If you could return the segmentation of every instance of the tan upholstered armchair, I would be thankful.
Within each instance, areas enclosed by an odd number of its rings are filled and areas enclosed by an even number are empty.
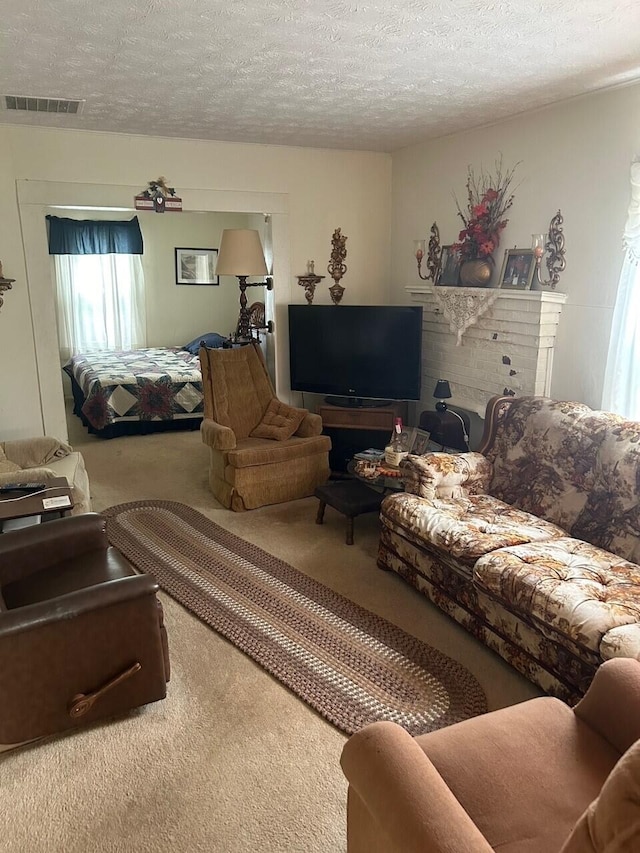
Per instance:
[[[257,345],[250,345],[232,349],[200,349],[205,405],[204,418],[201,427],[202,440],[210,449],[209,483],[213,494],[225,507],[240,511],[297,499],[312,495],[316,487],[326,481],[329,475],[328,453],[331,446],[330,439],[322,434],[322,422],[320,416],[290,407],[277,400],[261,351]]]
[[[31,483],[44,482],[54,477],[65,477],[73,495],[74,507],[71,514],[76,515],[91,511],[89,482],[82,455],[66,443],[48,435],[39,437],[0,442],[0,485],[11,483]]]
[[[348,806],[348,853],[491,853],[494,849],[506,853],[632,853],[640,847],[640,661],[618,658],[601,665],[587,693],[573,710],[555,698],[541,697],[471,719],[414,739],[396,723],[382,722],[365,727],[348,741],[342,753],[342,767],[349,781]]]
[[[150,575],[139,575],[118,550],[108,545],[105,519],[100,515],[90,513],[44,523],[0,536],[0,745],[14,745],[101,719],[165,697],[169,672],[168,648],[160,605],[156,597],[158,585]]]

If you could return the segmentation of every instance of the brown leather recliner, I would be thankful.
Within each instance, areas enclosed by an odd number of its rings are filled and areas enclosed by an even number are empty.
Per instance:
[[[52,521],[0,536],[0,744],[15,744],[76,727],[165,697],[169,671],[168,648],[160,604],[156,597],[158,585],[150,575],[138,574],[118,550],[108,545],[105,518],[93,513]]]

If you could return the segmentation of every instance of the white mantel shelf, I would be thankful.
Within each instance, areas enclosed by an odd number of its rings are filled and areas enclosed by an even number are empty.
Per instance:
[[[453,396],[450,403],[483,416],[488,400],[496,394],[513,393],[518,396],[535,395],[550,396],[555,339],[563,304],[567,301],[567,294],[551,290],[533,291],[499,290],[493,303],[462,335],[459,346],[432,286],[410,285],[405,288],[413,303],[423,305],[423,329],[422,400],[426,408],[433,408],[433,388],[438,377],[450,380]],[[488,289],[466,288],[438,288],[438,291],[459,292],[461,296],[486,294]]]

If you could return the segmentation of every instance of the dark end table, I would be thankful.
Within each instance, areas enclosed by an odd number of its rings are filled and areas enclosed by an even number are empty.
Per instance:
[[[314,494],[320,500],[316,520],[317,524],[323,524],[325,508],[328,505],[347,517],[346,545],[353,545],[354,519],[358,515],[369,512],[378,511],[385,494],[372,488],[359,480],[344,480],[340,481],[331,481],[316,488]]]

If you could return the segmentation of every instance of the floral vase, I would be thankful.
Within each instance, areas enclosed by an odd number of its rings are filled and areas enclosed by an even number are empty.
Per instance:
[[[460,286],[467,287],[487,287],[490,282],[493,270],[493,260],[490,256],[486,258],[467,260],[462,263],[460,270]]]

